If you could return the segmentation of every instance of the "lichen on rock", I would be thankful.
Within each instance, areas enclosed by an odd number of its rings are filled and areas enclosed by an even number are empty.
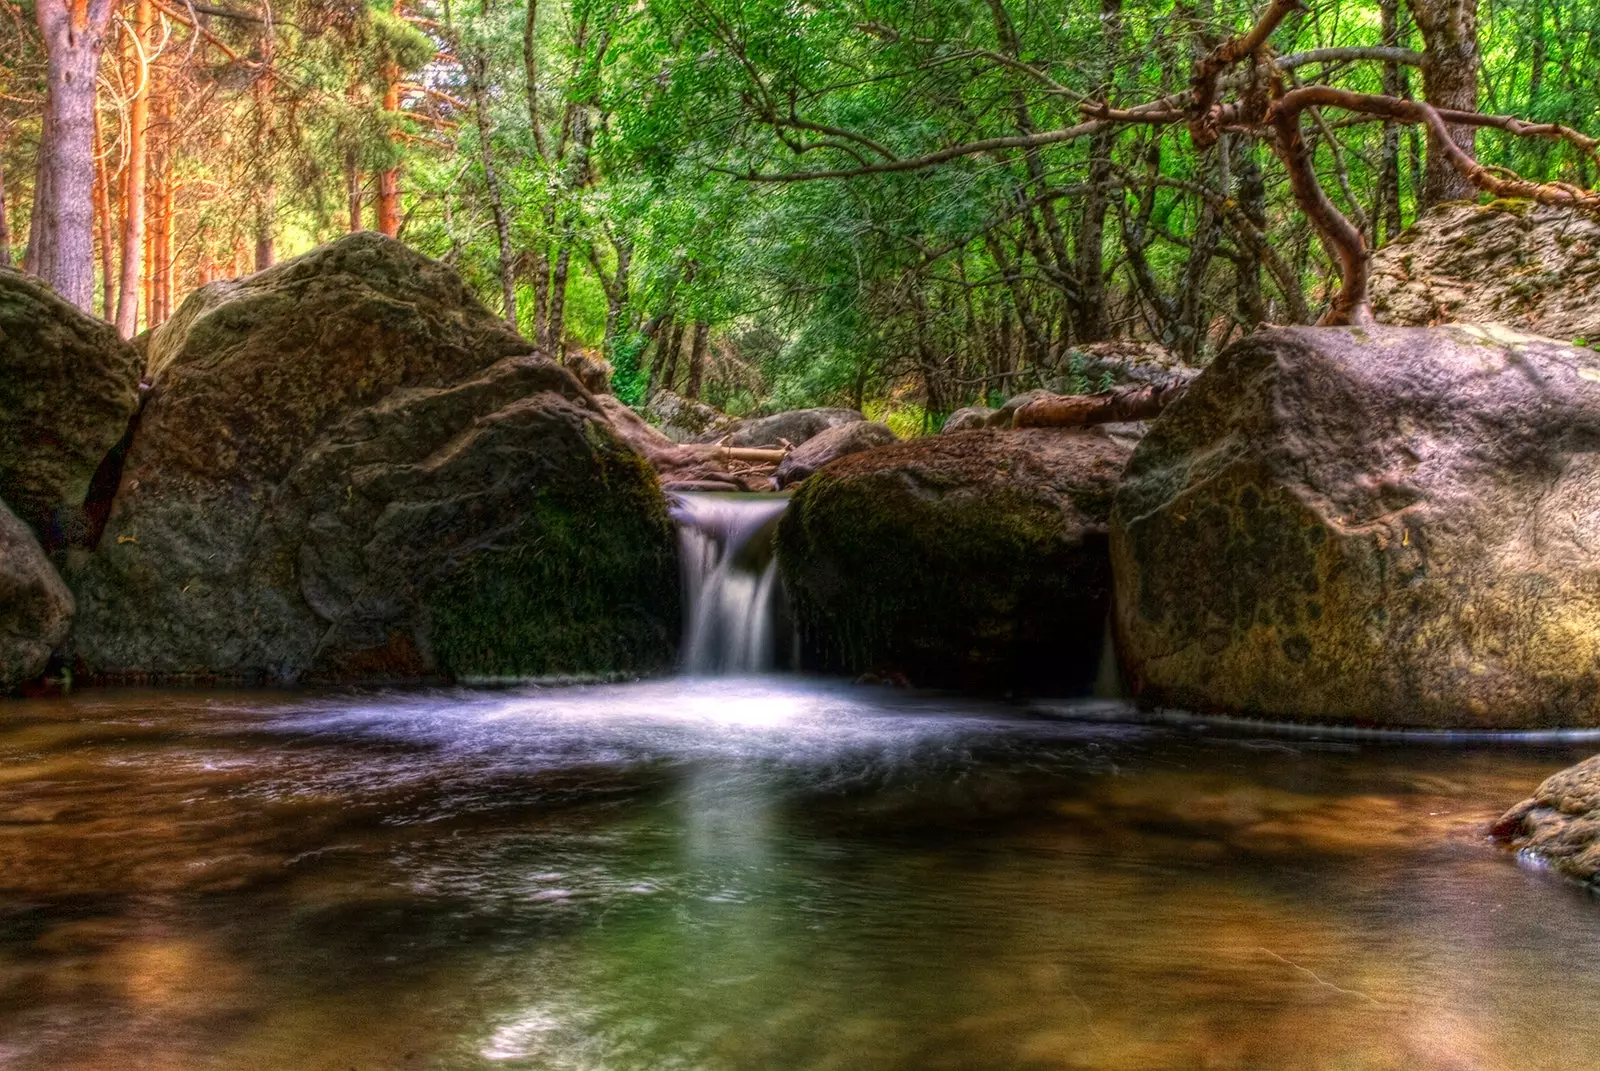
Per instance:
[[[1112,516],[1112,551],[1117,577],[1117,636],[1128,677],[1144,702],[1273,717],[1394,725],[1510,727],[1600,724],[1600,567],[1590,536],[1600,521],[1600,361],[1592,352],[1501,328],[1463,325],[1436,329],[1295,328],[1262,332],[1224,351],[1152,428],[1133,455]]]

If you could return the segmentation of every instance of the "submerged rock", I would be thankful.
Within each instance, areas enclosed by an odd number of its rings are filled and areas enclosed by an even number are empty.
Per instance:
[[[397,678],[638,670],[668,664],[678,619],[672,535],[657,480],[568,371],[528,352],[528,344],[480,305],[451,270],[379,235],[356,234],[246,279],[200,289],[149,341],[153,384],[99,551],[71,577],[80,605],[74,652],[89,673],[279,680]]]
[[[1592,884],[1600,884],[1600,755],[1551,776],[1539,786],[1532,797],[1514,806],[1494,824],[1493,835],[1518,849],[1532,853],[1568,877]]]
[[[1111,520],[1119,648],[1131,684],[1145,702],[1274,717],[1397,725],[1519,727],[1600,724],[1600,564],[1591,539],[1600,519],[1600,355],[1500,328],[1297,328],[1262,332],[1226,350],[1157,422],[1135,450]]]
[[[1375,315],[1381,323],[1420,326],[1451,322],[1496,322],[1557,339],[1600,342],[1600,230],[1600,222],[1575,211],[1523,201],[1499,200],[1483,206],[1457,202],[1438,206],[1373,256],[1371,292]]]
[[[803,482],[778,529],[778,553],[782,576],[815,659],[832,669],[902,676],[917,684],[994,689],[1017,687],[1065,692],[1087,689],[1098,663],[1111,583],[1105,528],[1115,486],[1132,447],[1095,429],[1067,431],[972,431],[893,444],[841,458]]]
[[[67,636],[73,613],[73,599],[28,526],[0,501],[0,694],[39,676],[46,668],[51,655]]]
[[[856,421],[828,429],[809,439],[787,455],[774,473],[773,482],[780,489],[803,480],[822,467],[841,457],[898,442],[898,436],[887,426],[877,422]]]
[[[0,267],[0,496],[50,546],[78,540],[82,508],[96,469],[125,432],[137,406],[141,360],[134,348],[120,338],[112,326],[83,313],[32,277]]]

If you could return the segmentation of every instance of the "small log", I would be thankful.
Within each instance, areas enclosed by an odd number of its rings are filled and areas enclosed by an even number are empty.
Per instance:
[[[688,448],[702,452],[710,459],[726,462],[748,462],[760,464],[780,464],[790,451],[782,448],[753,448],[695,444]]]
[[[1187,382],[1160,386],[1124,388],[1093,395],[1055,396],[1034,401],[1017,409],[1012,427],[1079,427],[1111,422],[1137,421],[1153,419],[1187,390]]]

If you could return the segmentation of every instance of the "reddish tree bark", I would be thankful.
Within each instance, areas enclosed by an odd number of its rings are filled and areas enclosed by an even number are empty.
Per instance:
[[[377,200],[377,229],[382,233],[391,237],[397,237],[400,226],[400,170],[397,166],[382,171],[379,176]],[[385,82],[384,109],[391,114],[399,112],[400,103],[400,70],[392,63],[385,66],[384,73]],[[398,133],[391,130],[391,139]]]
[[[122,337],[131,338],[138,330],[139,297],[144,265],[147,162],[151,71],[145,49],[153,19],[151,0],[139,0],[135,7],[135,19],[130,47],[131,83],[136,90],[128,109],[127,156],[123,177],[122,197],[123,219],[121,239],[121,274],[115,324]]]

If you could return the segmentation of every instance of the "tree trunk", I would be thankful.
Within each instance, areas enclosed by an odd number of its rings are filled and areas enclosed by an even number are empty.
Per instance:
[[[1477,108],[1478,76],[1481,60],[1477,32],[1477,0],[1409,0],[1410,10],[1425,42],[1422,66],[1424,99],[1435,107],[1471,111]],[[1454,167],[1433,132],[1429,131],[1423,199],[1424,209],[1445,201],[1476,198],[1477,187]],[[1476,127],[1453,125],[1448,128],[1451,140],[1469,156],[1475,159]]]
[[[485,86],[486,62],[482,55],[469,58],[474,67],[471,85],[476,124],[478,129],[481,162],[497,237],[498,249],[498,272],[501,284],[504,317],[514,330],[518,323],[515,268],[515,255],[512,244],[509,218],[505,206],[494,162]]]
[[[1391,240],[1402,231],[1400,168],[1400,129],[1394,122],[1384,122],[1374,208],[1372,215],[1372,246],[1376,246],[1386,239]],[[1386,46],[1395,46],[1400,40],[1398,20],[1400,0],[1379,0],[1382,42]],[[1384,63],[1381,69],[1381,89],[1385,95],[1401,99],[1405,94],[1404,74],[1399,63]]]
[[[564,314],[571,255],[571,238],[570,233],[559,250],[551,276],[549,305],[548,344],[558,358],[565,352],[564,337]]]
[[[5,191],[5,177],[3,153],[0,153],[0,266],[8,268],[13,265],[12,251]]]
[[[110,191],[110,178],[107,172],[99,114],[96,108],[94,140],[95,174],[95,206],[101,267],[103,318],[109,322],[113,320],[115,313],[117,286]]]
[[[1077,337],[1083,342],[1098,341],[1107,337],[1106,296],[1104,277],[1104,237],[1105,219],[1110,203],[1109,192],[1103,188],[1113,173],[1112,151],[1119,131],[1109,125],[1089,137],[1087,178],[1090,188],[1084,198],[1077,238],[1076,272],[1080,291],[1075,305]],[[1102,96],[1108,102],[1123,37],[1122,0],[1101,0],[1103,63],[1101,70]]]
[[[38,254],[31,252],[37,273],[66,300],[92,314],[94,283],[94,171],[93,148],[97,72],[112,5],[110,0],[41,0],[34,6],[47,57],[46,128],[49,136],[40,143],[43,200],[36,195],[34,210],[41,219]]]
[[[346,187],[348,216],[348,233],[355,233],[364,229],[363,214],[363,179],[355,151],[350,149],[345,156]]]
[[[688,377],[685,389],[685,396],[692,399],[699,399],[701,391],[707,347],[709,328],[708,322],[701,320],[695,324],[688,371]]]
[[[678,362],[681,350],[683,327],[674,322],[667,353],[665,369],[661,388],[668,390],[673,390],[675,385]]]
[[[380,172],[377,205],[377,227],[380,232],[391,237],[397,237],[400,229],[400,170],[398,165]],[[392,115],[400,110],[399,84],[401,73],[396,65],[391,62],[384,66],[385,91],[383,103],[384,110]],[[391,130],[390,134],[391,140],[398,140],[397,131]]]
[[[136,90],[128,110],[127,143],[122,192],[121,274],[115,322],[119,335],[130,339],[138,330],[139,301],[144,263],[148,135],[152,73],[143,53],[153,19],[151,0],[140,0],[136,5],[133,32],[138,45],[129,49],[132,68],[130,81]]]
[[[1237,180],[1237,197],[1240,209],[1252,225],[1264,233],[1267,225],[1265,179],[1256,157],[1256,146],[1253,139],[1237,138],[1235,155],[1235,173]],[[1261,277],[1262,258],[1253,242],[1237,240],[1239,259],[1235,268],[1237,318],[1249,330],[1268,319],[1262,292]]]

